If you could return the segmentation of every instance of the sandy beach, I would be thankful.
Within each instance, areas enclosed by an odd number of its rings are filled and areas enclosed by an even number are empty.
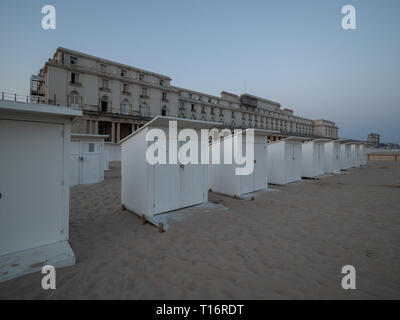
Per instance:
[[[270,186],[281,191],[264,191],[256,193],[254,201],[240,200],[210,193],[208,201],[225,206],[228,210],[193,208],[194,213],[172,224],[168,232],[160,233],[152,224],[142,225],[140,217],[121,210],[120,195],[120,167],[115,163],[100,184],[71,187],[70,214],[70,242],[78,260],[75,266],[57,270],[57,289],[46,291],[41,288],[42,273],[29,274],[0,284],[0,299],[337,299],[400,299],[400,163],[369,163],[367,168],[360,168],[315,180],[307,180],[284,187]],[[341,286],[343,265],[354,265],[357,272],[357,290],[343,290]]]

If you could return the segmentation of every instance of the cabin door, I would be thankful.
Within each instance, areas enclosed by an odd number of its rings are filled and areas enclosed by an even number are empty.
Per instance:
[[[290,156],[291,161],[290,178],[290,182],[301,180],[301,173],[302,169],[301,158],[301,144],[297,143],[291,143],[291,158]]]
[[[174,164],[154,164],[154,175],[152,185],[153,183],[154,193],[153,197],[154,201],[153,204],[154,214],[162,213],[176,209],[179,207],[180,197],[179,193],[180,169],[178,165]]]
[[[5,120],[0,120],[0,256],[10,253],[52,243],[57,239],[61,240],[62,236],[60,228],[59,213],[63,209],[64,183],[64,140],[63,133],[64,125],[40,122]]]
[[[266,189],[267,187],[267,164],[266,160],[267,154],[267,144],[265,143],[256,143],[254,149],[254,157],[255,161],[254,166],[254,184],[253,186],[254,190],[259,190]]]
[[[198,164],[187,164],[185,165],[179,164],[179,188],[180,200],[179,207],[185,207],[201,203],[203,202],[204,195],[206,188],[204,187],[207,180],[207,174],[206,165]],[[199,142],[198,145],[198,150],[199,162],[201,153],[200,154],[201,147]],[[178,148],[180,148],[185,142],[178,142]]]

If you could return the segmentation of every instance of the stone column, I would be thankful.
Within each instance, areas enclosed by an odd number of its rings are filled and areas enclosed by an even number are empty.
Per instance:
[[[116,142],[118,143],[120,140],[120,123],[118,122],[116,123],[117,127],[117,133],[116,138],[117,138]]]
[[[116,139],[115,134],[115,124],[116,123],[112,122],[111,131],[111,142],[115,143],[115,137]]]
[[[99,125],[97,120],[95,120],[94,123],[94,134],[98,134],[99,132]]]

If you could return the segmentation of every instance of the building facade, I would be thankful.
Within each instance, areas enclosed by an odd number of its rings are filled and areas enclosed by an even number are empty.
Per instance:
[[[375,148],[379,147],[380,141],[380,135],[377,133],[372,133],[368,134],[368,140],[367,140],[370,145]]]
[[[255,128],[281,131],[282,137],[291,135],[337,139],[338,129],[333,121],[321,120],[311,120],[294,115],[291,109],[282,109],[279,103],[247,94],[238,95],[222,91],[219,97],[171,85],[171,77],[136,68],[64,48],[58,48],[52,58],[48,60],[38,74],[31,77],[31,96],[45,103],[82,108],[83,116],[73,127],[73,131],[77,133],[104,134],[109,135],[109,141],[117,142],[157,115],[163,115],[200,120],[222,122],[229,128]]]

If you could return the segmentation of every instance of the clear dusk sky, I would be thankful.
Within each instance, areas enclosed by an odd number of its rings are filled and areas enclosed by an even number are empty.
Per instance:
[[[215,95],[223,91],[242,94],[246,83],[246,92],[281,103],[282,108],[292,108],[296,115],[314,119],[324,118],[335,121],[340,128],[340,136],[365,140],[370,132],[381,133],[381,141],[400,143],[400,0],[284,0],[268,1],[236,0],[134,1],[20,0],[0,0],[0,91],[28,94],[30,75],[36,73],[60,46],[170,76],[174,85]],[[341,26],[341,8],[348,3],[356,8],[357,30],[344,30]],[[48,4],[56,6],[56,30],[41,29],[41,7]]]

